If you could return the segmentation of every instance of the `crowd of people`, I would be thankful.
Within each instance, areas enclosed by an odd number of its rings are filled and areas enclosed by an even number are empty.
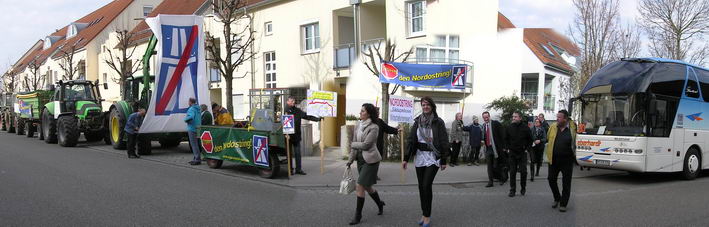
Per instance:
[[[527,166],[529,165],[530,181],[534,181],[534,177],[538,176],[545,156],[549,164],[548,181],[553,197],[553,208],[566,212],[569,201],[575,154],[576,126],[565,109],[556,114],[556,122],[550,126],[546,121],[543,114],[536,117],[530,127],[520,112],[513,112],[511,124],[504,126],[498,121],[491,119],[489,112],[482,112],[483,123],[478,122],[478,116],[472,116],[472,124],[464,125],[462,113],[456,114],[449,133],[445,123],[438,115],[434,99],[425,96],[420,101],[422,113],[415,118],[407,137],[407,149],[403,158],[402,169],[408,169],[409,162],[413,160],[418,183],[419,195],[422,214],[418,224],[422,226],[430,226],[433,200],[433,182],[439,170],[443,171],[449,166],[453,167],[459,164],[459,158],[466,131],[469,151],[461,162],[466,162],[470,165],[479,165],[480,156],[484,156],[487,165],[488,181],[486,187],[493,187],[496,179],[501,186],[510,181],[509,198],[517,195],[517,173],[520,174],[520,195],[526,195]],[[384,134],[399,134],[403,129],[389,126],[379,118],[379,109],[370,103],[361,106],[359,120],[349,141],[350,153],[347,168],[356,162],[358,176],[356,187],[356,212],[349,225],[360,224],[365,198],[366,191],[378,207],[378,214],[382,215],[385,204],[373,187],[379,179],[378,174]],[[205,105],[197,105],[195,99],[191,97],[185,120],[191,149],[194,155],[191,165],[199,165],[201,161],[196,130],[201,125],[234,125],[233,119],[227,110],[217,104],[212,104],[211,114]],[[295,134],[289,135],[290,146],[295,160],[295,174],[306,175],[302,168],[300,146],[299,148],[301,119],[320,122],[321,118],[308,115],[296,105],[295,97],[288,97],[286,113],[294,116]],[[135,112],[129,116],[124,130],[128,138],[128,158],[137,158],[135,151],[137,136],[146,109],[135,107]],[[558,189],[557,178],[562,173],[562,192]]]
[[[463,124],[463,115],[459,112],[451,124],[450,135],[445,123],[438,115],[435,102],[429,97],[423,97],[420,102],[423,113],[416,117],[407,137],[407,148],[402,165],[402,169],[407,169],[412,159],[417,178],[422,215],[417,224],[430,227],[433,199],[433,182],[439,170],[443,171],[449,166],[453,167],[459,164],[462,142],[467,131],[468,137],[469,151],[462,161],[472,165],[479,165],[481,151],[487,163],[488,179],[487,187],[493,187],[496,179],[501,186],[510,181],[510,197],[517,196],[517,173],[520,173],[519,194],[526,195],[527,167],[529,165],[530,181],[534,181],[534,177],[538,176],[545,156],[549,164],[548,183],[553,196],[552,208],[557,209],[561,212],[566,212],[571,191],[571,182],[575,160],[576,125],[569,117],[568,111],[562,110],[557,113],[555,123],[549,125],[542,114],[536,117],[530,127],[522,114],[518,112],[512,113],[512,122],[505,126],[498,121],[491,119],[489,111],[482,114],[483,123],[478,122],[478,116],[472,116],[472,123],[468,125]],[[368,192],[379,209],[378,214],[382,215],[384,203],[373,186],[377,182],[381,147],[378,140],[384,130],[389,134],[397,134],[400,130],[393,130],[387,125],[381,126],[377,108],[368,103],[362,106],[359,121],[354,130],[347,169],[356,161],[359,175],[356,188],[357,205],[354,218],[348,224],[353,225],[360,223],[365,199],[364,191]],[[560,193],[557,178],[562,173],[562,190]]]

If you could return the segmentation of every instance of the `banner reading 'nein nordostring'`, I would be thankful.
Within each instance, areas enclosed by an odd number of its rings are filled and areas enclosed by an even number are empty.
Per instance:
[[[463,64],[449,64],[445,65],[433,64],[417,64],[386,62],[382,62],[380,78],[380,82],[398,84],[404,86],[432,88],[453,89],[464,89],[467,75],[467,65]]]

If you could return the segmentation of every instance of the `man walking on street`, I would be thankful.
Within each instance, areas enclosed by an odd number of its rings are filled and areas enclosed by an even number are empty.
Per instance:
[[[562,110],[557,113],[557,122],[550,126],[550,130],[548,133],[548,143],[546,147],[545,153],[549,161],[549,172],[548,179],[550,187],[554,197],[554,202],[552,208],[556,208],[560,206],[559,211],[566,212],[570,194],[572,177],[575,160],[575,156],[576,126],[574,122],[569,119],[569,114],[567,110]],[[562,183],[562,192],[560,196],[557,180],[559,172],[563,174]]]
[[[482,142],[482,130],[480,125],[478,122],[478,117],[473,115],[473,122],[471,125],[463,127],[463,130],[469,132],[469,137],[470,153],[468,157],[468,166],[473,164],[478,165],[479,157],[479,153],[481,148]]]
[[[493,187],[493,179],[496,171],[495,170],[497,166],[499,168],[498,158],[503,150],[504,138],[503,140],[502,125],[498,121],[490,120],[490,112],[484,112],[482,115],[484,121],[483,128],[483,143],[486,149],[485,155],[487,164],[488,175],[489,181],[486,187]],[[506,173],[503,175],[501,170],[500,175],[501,184],[502,186],[507,179]]]
[[[526,181],[527,171],[526,167],[527,161],[527,151],[532,143],[531,132],[526,123],[522,121],[520,112],[513,113],[512,123],[505,132],[506,150],[508,154],[510,171],[509,173],[510,181],[510,190],[509,197],[514,197],[516,193],[516,177],[518,170],[520,173],[520,183],[521,187],[520,194],[525,196],[526,190]]]
[[[294,116],[294,121],[295,133],[287,136],[291,137],[290,138],[290,145],[294,153],[295,163],[296,165],[295,174],[306,175],[306,174],[302,169],[302,160],[300,146],[299,144],[301,140],[301,119],[304,119],[312,121],[320,121],[320,118],[308,115],[303,111],[300,108],[296,107],[296,98],[292,96],[288,97],[286,113]]]
[[[450,158],[450,167],[454,167],[459,164],[457,162],[460,153],[462,142],[463,132],[463,128],[462,113],[457,113],[454,120],[451,125],[451,134],[450,132],[452,150]]]
[[[127,137],[127,153],[129,158],[139,158],[135,151],[136,150],[136,146],[142,139],[138,133],[140,128],[142,124],[143,118],[146,112],[144,108],[133,108],[137,111],[129,115],[128,119],[124,128],[125,134]]]
[[[189,103],[189,107],[187,111],[187,115],[184,120],[187,124],[187,128],[189,141],[191,150],[193,154],[193,160],[188,163],[191,165],[197,165],[201,164],[201,155],[197,138],[197,129],[201,124],[200,106],[196,104],[196,98],[190,98],[188,102]]]

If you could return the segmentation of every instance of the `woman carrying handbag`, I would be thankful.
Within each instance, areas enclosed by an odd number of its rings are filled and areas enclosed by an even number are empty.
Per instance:
[[[408,148],[405,156],[405,160],[402,164],[402,168],[406,170],[408,161],[415,155],[415,161],[416,173],[418,181],[421,207],[423,214],[418,224],[426,227],[430,226],[430,220],[432,201],[432,185],[439,168],[443,171],[446,167],[446,161],[450,148],[447,131],[444,121],[438,117],[434,101],[429,97],[424,97],[420,100],[423,113],[416,118],[410,132],[408,139]]]
[[[354,131],[354,138],[351,139],[349,160],[346,168],[350,168],[351,164],[356,160],[359,175],[357,181],[356,189],[357,201],[356,213],[354,219],[348,224],[353,225],[360,224],[365,198],[364,192],[366,191],[374,201],[378,207],[378,215],[382,215],[385,203],[381,201],[377,192],[372,186],[376,184],[379,165],[382,159],[376,145],[379,129],[376,123],[377,113],[376,107],[369,103],[367,103],[362,106],[360,113],[360,120]]]

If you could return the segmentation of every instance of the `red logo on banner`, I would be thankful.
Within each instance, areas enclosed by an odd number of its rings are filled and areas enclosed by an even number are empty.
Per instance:
[[[381,72],[384,77],[389,80],[394,79],[398,76],[398,70],[394,65],[387,63],[382,63]]]
[[[213,138],[210,131],[207,131],[203,132],[200,138],[202,147],[205,151],[207,153],[212,153],[213,151]]]

